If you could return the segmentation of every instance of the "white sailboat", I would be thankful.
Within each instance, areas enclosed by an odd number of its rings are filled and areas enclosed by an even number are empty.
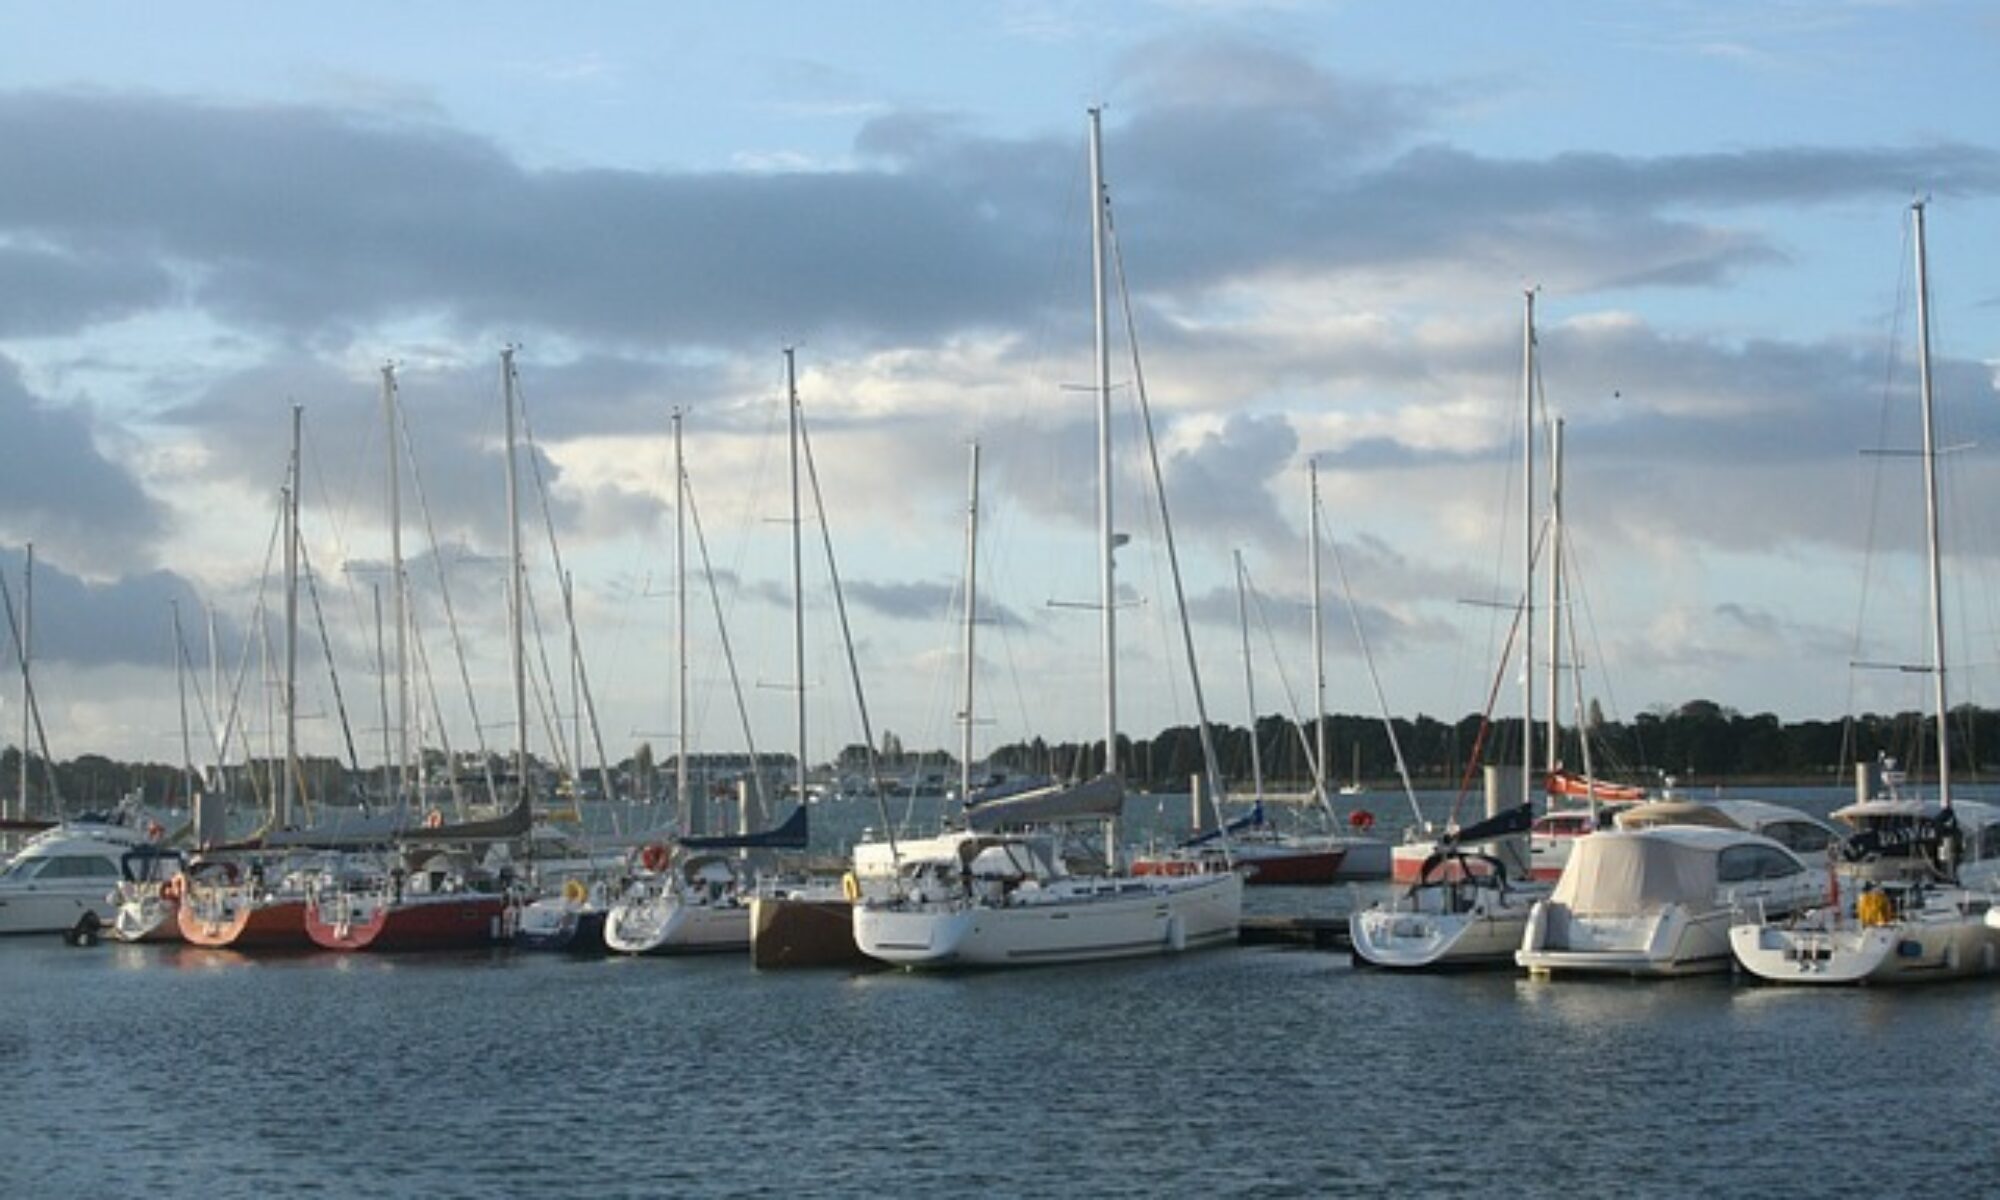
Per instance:
[[[856,945],[872,958],[903,967],[1019,966],[1139,957],[1234,942],[1240,924],[1243,880],[1235,871],[1176,877],[1137,877],[1119,873],[1118,821],[1108,821],[1106,876],[1071,875],[1048,835],[947,834],[932,856],[905,844],[891,896],[861,898],[852,911]],[[1110,376],[1106,313],[1106,192],[1103,184],[1100,112],[1093,108],[1089,121],[1099,478],[1098,501],[1106,759],[1104,774],[1077,789],[1123,797],[1117,753],[1115,594],[1112,510]],[[1057,795],[1035,798],[1049,805],[1064,799]]]
[[[1903,879],[1872,878],[1851,891],[1853,905],[1830,904],[1790,923],[1757,913],[1730,929],[1731,946],[1741,967],[1764,981],[1801,984],[1840,984],[1930,981],[1993,972],[2000,963],[2000,930],[1986,893],[1964,887],[1971,873],[1959,870],[1967,838],[1952,797],[1938,497],[1923,201],[1912,205],[1918,328],[1918,359],[1926,517],[1931,681],[1939,789],[1934,806],[1901,799],[1850,806],[1848,820],[1861,824],[1856,849],[1879,848],[1890,834],[1905,852],[1881,857],[1910,871]],[[1985,848],[1975,833],[1973,859]]]
[[[804,849],[807,839],[808,756],[805,697],[800,462],[801,419],[793,349],[784,351],[790,431],[790,454],[796,749],[794,792],[799,805],[784,828],[764,834],[745,833],[738,837],[679,837],[672,851],[651,855],[611,905],[604,920],[604,942],[609,949],[627,955],[746,951],[751,947],[755,882],[740,875],[737,866],[714,851],[782,846]],[[688,760],[685,727],[686,704],[683,690],[681,764]],[[676,550],[680,592],[685,595],[684,554]],[[688,803],[684,771],[679,778],[683,805]],[[685,661],[685,636],[682,624],[680,657]],[[676,470],[680,481],[686,479],[677,455]]]
[[[1511,880],[1501,855],[1469,849],[1506,840],[1518,846],[1529,830],[1533,774],[1533,667],[1531,637],[1523,650],[1523,753],[1520,770],[1521,802],[1466,828],[1429,832],[1420,829],[1393,850],[1394,879],[1409,886],[1401,894],[1350,915],[1349,932],[1356,961],[1389,968],[1422,969],[1509,964],[1521,944],[1537,894],[1526,894]],[[1534,560],[1533,384],[1535,373],[1534,291],[1525,292],[1523,375],[1524,434],[1523,505],[1524,552],[1521,627],[1531,631]]]

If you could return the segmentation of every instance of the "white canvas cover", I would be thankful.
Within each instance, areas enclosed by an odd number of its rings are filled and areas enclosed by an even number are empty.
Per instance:
[[[1707,906],[1717,892],[1717,859],[1721,850],[1733,842],[1727,837],[1701,836],[1724,832],[1688,827],[1637,831],[1605,831],[1578,838],[1550,900],[1579,916],[1632,916],[1654,911],[1670,903]]]

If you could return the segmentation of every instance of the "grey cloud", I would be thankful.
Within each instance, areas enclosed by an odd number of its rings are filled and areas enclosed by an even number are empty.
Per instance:
[[[204,617],[201,597],[185,579],[167,570],[137,571],[110,582],[91,582],[44,558],[38,545],[33,577],[32,650],[36,662],[57,661],[82,666],[140,665],[172,669],[175,654],[172,632],[172,605],[178,602],[183,633],[192,661],[203,661]],[[5,574],[16,621],[23,616],[25,551],[18,547],[0,547],[0,568]],[[17,664],[15,634],[0,622],[0,661]],[[241,643],[236,622],[218,613],[218,636],[226,646]]]
[[[150,563],[152,545],[165,528],[164,514],[126,469],[98,449],[90,410],[49,405],[26,390],[12,361],[0,359],[0,528],[18,540],[38,542],[54,558],[91,573],[121,572]]]

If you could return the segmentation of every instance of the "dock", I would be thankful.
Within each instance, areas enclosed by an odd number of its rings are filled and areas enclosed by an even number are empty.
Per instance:
[[[1239,943],[1244,944],[1271,944],[1299,946],[1322,950],[1349,951],[1351,946],[1347,919],[1336,917],[1277,916],[1246,916],[1241,919],[1239,930]]]

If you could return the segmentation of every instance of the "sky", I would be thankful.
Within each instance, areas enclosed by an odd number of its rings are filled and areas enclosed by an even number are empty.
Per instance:
[[[815,760],[863,737],[956,748],[962,728],[970,445],[979,445],[973,745],[1103,735],[1087,118],[1100,107],[1113,246],[1112,422],[1120,730],[1140,737],[1199,715],[1141,412],[1149,413],[1206,710],[1215,721],[1311,710],[1308,464],[1319,472],[1328,711],[1456,719],[1486,703],[1522,584],[1523,296],[1536,298],[1536,519],[1548,510],[1548,421],[1564,425],[1565,686],[1622,719],[1699,699],[1791,720],[1924,707],[1925,676],[1853,665],[1928,662],[1910,205],[1925,199],[1952,698],[1995,704],[2000,266],[2000,12],[1968,0],[1403,5],[1226,0],[531,5],[26,4],[6,1],[0,21],[0,565],[20,620],[33,544],[32,672],[50,752],[165,761],[204,760],[226,712],[261,751],[271,746],[283,636],[277,525],[295,405],[302,416],[299,734],[305,751],[380,762],[396,705],[388,465],[396,447],[414,693],[431,745],[511,747],[502,346],[516,345],[533,750],[577,743],[585,706],[612,761],[638,746],[791,751],[801,693]],[[794,589],[786,348],[811,449]],[[673,414],[703,541],[676,580]],[[19,743],[18,658],[7,634],[0,739]],[[388,436],[382,367],[393,365],[402,431]],[[794,661],[794,590],[804,610],[803,690]],[[570,579],[578,653],[572,656],[557,559]]]

